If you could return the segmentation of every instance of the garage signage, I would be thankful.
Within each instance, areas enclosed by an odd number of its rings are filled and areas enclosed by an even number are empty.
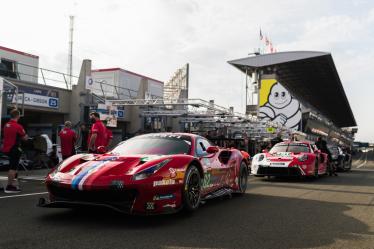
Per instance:
[[[42,89],[35,88],[31,87],[19,86],[18,91],[19,92],[18,97],[18,104],[22,104],[23,100],[25,105],[35,106],[39,107],[52,108],[56,109],[59,108],[59,98],[58,91]],[[16,96],[14,95],[13,99],[13,103],[17,102],[15,100]],[[24,100],[21,99],[24,98]]]

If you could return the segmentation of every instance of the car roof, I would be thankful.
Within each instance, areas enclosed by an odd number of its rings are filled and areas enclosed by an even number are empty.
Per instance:
[[[195,138],[197,137],[201,137],[201,136],[194,134],[190,133],[186,133],[176,132],[177,133],[171,132],[161,132],[157,133],[150,133],[139,135],[140,136],[145,136],[143,137],[158,135],[164,135],[181,136],[187,136]]]
[[[281,144],[300,144],[309,145],[314,144],[308,141],[285,141],[283,142],[278,143]]]

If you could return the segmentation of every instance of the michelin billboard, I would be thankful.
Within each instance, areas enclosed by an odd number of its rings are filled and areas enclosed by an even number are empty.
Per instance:
[[[302,115],[300,102],[291,95],[288,90],[283,87],[277,80],[273,79],[263,79],[261,82],[260,96],[259,103],[259,117],[263,120],[276,122],[286,127],[296,131],[301,129],[301,125]]]

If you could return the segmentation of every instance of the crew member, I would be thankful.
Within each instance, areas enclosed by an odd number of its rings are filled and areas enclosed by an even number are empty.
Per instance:
[[[58,136],[60,137],[61,145],[61,149],[62,159],[64,160],[73,155],[76,154],[75,147],[75,143],[77,140],[77,136],[75,132],[71,129],[72,125],[70,121],[66,121],[64,125],[64,128],[59,132]]]
[[[2,151],[9,157],[8,183],[4,191],[6,193],[19,193],[20,191],[19,186],[16,186],[16,177],[22,150],[21,151],[20,144],[20,140],[27,140],[28,136],[26,134],[24,129],[21,125],[17,123],[20,117],[20,112],[15,109],[10,112],[11,120],[5,124],[4,129],[4,134],[3,147]]]
[[[113,134],[111,129],[107,126],[105,127],[106,129],[106,147],[107,151],[108,149],[111,145],[111,143],[113,139]]]
[[[85,123],[82,123],[80,126],[81,145],[81,151],[86,151],[88,150],[88,146],[89,132],[87,127]]]
[[[98,148],[101,146],[105,147],[107,142],[106,139],[106,128],[100,119],[100,114],[96,112],[92,112],[91,114],[90,112],[90,120],[92,124],[91,130],[90,133],[88,146],[89,150],[89,152],[93,153],[97,153],[98,152]]]
[[[317,139],[317,141],[315,144],[322,153],[326,153],[328,156],[328,160],[327,164],[329,169],[329,174],[331,177],[333,173],[336,177],[337,175],[336,171],[337,171],[335,166],[332,162],[331,154],[328,148],[327,149],[327,144],[325,140],[324,141],[320,135]]]
[[[281,133],[278,133],[276,137],[272,139],[271,140],[270,144],[271,142],[271,148],[276,144],[284,141],[283,140],[281,137]]]

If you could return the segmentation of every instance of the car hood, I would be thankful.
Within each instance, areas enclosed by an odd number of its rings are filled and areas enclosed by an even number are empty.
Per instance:
[[[94,173],[103,176],[123,175],[129,172],[135,173],[141,170],[168,158],[168,156],[150,155],[137,155],[123,156],[108,154],[103,155],[84,155],[80,157],[75,158],[75,160],[71,160],[57,170],[57,172],[67,174],[73,176],[79,175],[85,172],[90,172],[90,175]]]

